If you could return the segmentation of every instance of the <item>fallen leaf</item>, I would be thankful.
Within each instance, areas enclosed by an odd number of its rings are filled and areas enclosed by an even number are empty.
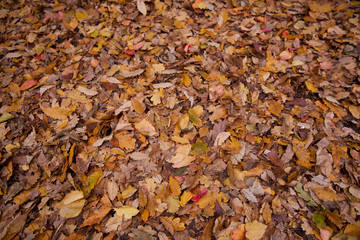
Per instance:
[[[149,136],[154,136],[158,135],[157,131],[151,123],[145,119],[143,119],[143,120],[137,123],[135,123],[135,129],[139,131],[142,134]]]
[[[113,209],[116,211],[116,215],[119,217],[124,217],[125,221],[126,220],[130,219],[135,216],[139,213],[139,210],[136,208],[128,206],[121,206],[123,207],[115,208]]]
[[[328,188],[324,188],[318,187],[320,188],[315,188],[311,189],[316,195],[320,200],[327,202],[343,201],[346,199],[343,196]]]
[[[62,201],[56,204],[56,207],[60,209],[60,215],[65,218],[72,218],[78,216],[81,212],[85,204],[86,200],[84,199],[84,195],[82,191],[80,191],[76,190],[69,193],[64,197]]]
[[[137,0],[137,7],[140,13],[141,13],[145,16],[147,15],[147,11],[146,6],[144,2],[144,0]]]
[[[253,221],[245,224],[246,234],[246,238],[253,240],[260,240],[263,236],[266,230],[267,227],[268,226],[256,220]]]

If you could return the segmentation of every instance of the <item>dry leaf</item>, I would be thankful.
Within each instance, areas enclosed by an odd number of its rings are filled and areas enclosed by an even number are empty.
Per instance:
[[[158,134],[156,130],[150,122],[145,119],[143,119],[143,120],[137,123],[135,123],[135,129],[139,131],[142,134],[149,136],[154,136],[158,135]]]
[[[316,195],[319,199],[326,202],[330,202],[341,201],[345,200],[345,197],[328,188],[315,188],[311,189]]]
[[[144,2],[144,0],[137,0],[137,7],[140,12],[145,16],[147,15],[147,11],[146,6]]]
[[[266,225],[255,220],[256,221],[249,222],[251,223],[246,223],[245,227],[246,231],[246,236],[248,239],[255,240],[260,240],[263,236],[266,230],[267,226],[268,225]]]
[[[122,206],[124,207],[114,208],[115,212],[116,210],[116,215],[119,217],[124,217],[125,221],[126,220],[130,219],[135,216],[139,213],[139,210],[136,208],[128,206]]]
[[[84,199],[84,195],[82,191],[72,191],[65,196],[62,201],[56,204],[56,207],[60,209],[60,215],[65,218],[72,218],[78,216],[81,212],[83,207],[84,207],[86,200]]]

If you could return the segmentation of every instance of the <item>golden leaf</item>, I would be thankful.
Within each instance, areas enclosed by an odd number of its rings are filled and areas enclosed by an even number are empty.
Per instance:
[[[269,109],[269,112],[276,116],[279,116],[283,108],[283,106],[281,102],[279,101],[271,100],[269,104],[268,111]]]
[[[245,227],[246,231],[246,238],[253,240],[260,240],[263,236],[266,230],[267,227],[268,226],[256,220],[249,223],[246,223]]]
[[[59,107],[55,108],[49,108],[43,107],[40,103],[39,105],[43,112],[48,116],[54,119],[58,119],[63,120],[67,119],[67,118],[70,113],[68,110],[63,109]]]
[[[87,12],[79,11],[80,12],[76,12],[75,15],[76,19],[79,21],[81,21],[87,18],[88,17],[88,13]]]
[[[151,123],[145,119],[143,119],[143,120],[137,123],[135,123],[135,128],[142,134],[149,136],[154,136],[158,135],[157,131]]]
[[[185,206],[185,205],[194,195],[189,191],[184,191],[180,199],[180,204],[181,206]]]
[[[350,113],[355,117],[355,118],[360,119],[360,107],[355,105],[350,105],[349,108]]]
[[[122,206],[124,207],[114,208],[115,212],[116,210],[116,215],[120,217],[124,217],[125,219],[126,220],[131,219],[131,218],[139,213],[139,210],[136,208],[128,206]]]
[[[110,142],[112,144],[117,147],[119,147],[123,149],[130,150],[134,149],[135,148],[136,140],[129,134],[120,133],[116,133],[113,138]]]
[[[144,112],[144,108],[141,102],[138,101],[132,98],[131,101],[131,103],[135,111],[136,112],[140,114],[142,114]]]
[[[137,190],[137,189],[133,187],[130,184],[121,194],[123,199],[126,199],[132,196]]]
[[[65,218],[70,218],[78,216],[81,212],[86,200],[84,199],[84,195],[82,191],[75,190],[67,194],[62,201],[56,204],[56,207],[60,209],[60,215]]]
[[[177,196],[179,196],[181,193],[181,189],[179,184],[174,178],[170,176],[169,179],[169,185],[172,195]]]
[[[317,188],[313,188],[312,190],[320,200],[327,202],[330,202],[341,201],[345,200],[345,197],[341,196],[343,195],[338,194],[334,191],[328,188],[325,188],[319,187]]]

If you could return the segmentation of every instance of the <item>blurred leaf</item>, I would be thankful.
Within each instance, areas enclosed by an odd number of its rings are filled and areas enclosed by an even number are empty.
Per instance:
[[[191,149],[193,154],[201,156],[201,155],[205,155],[209,150],[210,152],[210,148],[206,147],[209,145],[207,143],[203,143],[201,140],[197,140],[193,145],[192,143]]]

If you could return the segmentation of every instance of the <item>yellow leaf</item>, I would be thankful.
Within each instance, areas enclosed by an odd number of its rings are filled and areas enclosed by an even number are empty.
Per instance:
[[[66,195],[62,201],[57,204],[56,203],[56,207],[60,209],[60,215],[65,218],[70,218],[78,216],[81,212],[86,200],[84,198],[83,192],[81,191],[76,190],[71,192]]]
[[[68,110],[65,110],[58,107],[56,108],[49,108],[43,107],[40,103],[39,105],[43,112],[48,116],[54,119],[58,119],[63,120],[67,119],[67,118],[70,113]]]
[[[189,191],[184,191],[182,195],[180,200],[180,204],[181,206],[185,206],[185,205],[194,195]]]
[[[106,28],[104,28],[100,30],[100,35],[104,37],[111,37],[112,33],[111,33],[110,29]]]
[[[191,84],[191,80],[189,76],[188,75],[184,73],[181,78],[180,82],[187,87],[189,87]]]
[[[313,188],[312,190],[320,200],[327,202],[341,201],[345,200],[345,197],[341,196],[343,195],[338,194],[334,191],[328,188],[325,188],[320,187],[316,188]]]
[[[181,145],[177,147],[175,156],[170,159],[166,160],[167,161],[173,164],[172,166],[175,168],[180,168],[186,166],[187,166],[193,161],[196,159],[194,156],[188,156],[190,152],[191,148],[191,145],[189,144],[185,144],[187,145]]]
[[[174,178],[170,176],[169,179],[169,185],[172,195],[177,196],[179,196],[181,193],[181,189],[179,184]]]
[[[183,144],[189,144],[189,140],[186,138],[185,138],[178,136],[174,136],[170,138],[175,142]]]
[[[173,23],[174,27],[177,27],[175,28],[179,29],[185,28],[185,22],[179,21],[180,20],[175,20],[174,25]]]
[[[175,233],[173,232],[185,230],[185,226],[184,223],[181,222],[180,218],[168,217],[160,217],[160,220],[163,224],[166,229],[173,235]]]
[[[144,108],[142,104],[138,101],[132,98],[131,101],[131,103],[134,109],[137,113],[142,114],[144,112]]]
[[[118,133],[117,133],[110,142],[112,144],[117,147],[119,147],[123,149],[130,150],[134,149],[135,147],[136,141],[130,134]]]
[[[326,3],[321,5],[318,3],[314,1],[315,2],[312,2],[309,6],[311,10],[311,11],[315,12],[322,13],[330,12],[332,9],[332,7],[330,3]]]
[[[303,142],[299,140],[296,138],[294,138],[292,142],[292,148],[296,155],[299,160],[297,161],[298,165],[303,166],[308,168],[309,167],[313,166],[314,165],[310,163],[311,157],[310,158],[310,153],[305,147],[305,142]]]
[[[220,204],[220,202],[227,201],[227,200],[224,193],[222,192],[217,193],[210,191],[198,201],[199,208],[203,209],[209,207],[207,208],[213,209],[217,200]]]
[[[88,17],[88,13],[86,12],[78,11],[80,12],[76,12],[75,15],[76,19],[79,21],[81,21],[87,18]]]
[[[305,84],[308,90],[310,90],[312,92],[317,92],[318,90],[319,89],[315,87],[314,84],[309,81],[305,81]]]
[[[125,220],[131,219],[131,218],[139,213],[139,210],[136,208],[128,206],[122,206],[124,207],[114,208],[115,212],[116,210],[116,215],[120,217],[124,217]]]
[[[263,211],[263,217],[265,221],[265,223],[270,224],[268,223],[272,223],[271,222],[272,211],[269,204],[267,202],[264,206]]]
[[[72,218],[78,216],[81,212],[83,207],[84,207],[86,200],[84,199],[80,199],[65,206],[60,209],[60,215],[65,218]]]
[[[165,68],[164,64],[153,64],[152,67],[155,72],[160,73],[164,71],[165,69]]]
[[[163,91],[163,89],[159,89],[158,91],[157,89],[153,95],[150,100],[152,101],[154,105],[157,105],[161,103],[161,98],[165,97],[164,96]]]
[[[355,105],[350,105],[349,108],[350,113],[355,117],[355,118],[360,119],[360,107]]]
[[[238,153],[242,148],[241,144],[239,140],[232,136],[229,137],[231,138],[227,140],[225,145],[224,148],[224,149],[229,151],[231,153]]]
[[[158,135],[157,131],[151,123],[145,119],[143,119],[143,120],[137,123],[135,123],[135,129],[139,131],[141,134],[149,136],[154,136]]]
[[[216,107],[213,112],[214,113],[210,116],[209,120],[212,122],[213,122],[222,118],[226,116],[226,109],[222,107]]]
[[[360,221],[357,221],[356,224],[350,224],[346,226],[344,230],[344,234],[350,235],[351,236],[360,237]]]
[[[122,190],[121,196],[122,194],[123,199],[126,199],[132,196],[132,195],[138,190],[130,185],[123,191]]]
[[[20,105],[22,104],[24,100],[24,95],[23,97],[15,101],[12,105],[7,108],[7,112],[18,112],[19,110]],[[40,105],[41,107],[41,104]]]
[[[325,100],[323,100],[326,106],[330,108],[331,111],[335,113],[338,117],[338,118],[342,120],[342,118],[346,116],[348,114],[340,107],[338,107]]]
[[[179,202],[178,197],[174,197],[170,196],[167,198],[168,208],[168,212],[170,213],[174,213],[178,211],[180,207],[180,206]]]
[[[189,118],[188,114],[183,115],[179,120],[179,124],[181,130],[182,128],[182,130],[186,128],[188,124],[189,120]]]
[[[263,236],[266,230],[267,226],[268,225],[266,225],[255,220],[256,221],[249,222],[251,223],[246,223],[245,227],[246,231],[246,238],[253,240],[260,240]]]
[[[269,105],[268,109],[270,113],[274,114],[275,116],[279,116],[283,108],[283,106],[281,102],[279,101],[271,100],[269,104]]]

